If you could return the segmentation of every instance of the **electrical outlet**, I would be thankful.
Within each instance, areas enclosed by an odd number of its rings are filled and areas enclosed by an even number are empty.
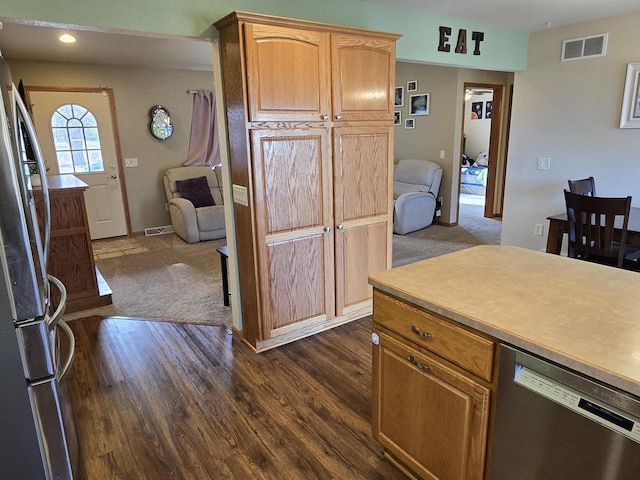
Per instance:
[[[440,150],[440,159],[445,159],[445,150]]]
[[[534,233],[534,235],[538,236],[542,236],[543,234],[543,225],[541,224],[535,224]]]
[[[444,204],[443,203],[443,197],[438,197],[437,200],[440,205]]]

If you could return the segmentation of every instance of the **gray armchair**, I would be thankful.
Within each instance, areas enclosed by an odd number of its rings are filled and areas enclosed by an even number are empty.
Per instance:
[[[201,241],[223,238],[226,236],[225,221],[220,167],[215,168],[195,166],[169,168],[164,175],[164,186],[168,202],[172,225],[177,235],[188,243],[195,243]],[[206,183],[203,182],[201,177],[206,177]],[[188,201],[184,196],[191,197]]]
[[[438,164],[426,160],[408,159],[399,161],[395,167],[394,174],[394,223],[393,229],[394,233],[402,235],[427,227],[433,222],[436,206],[436,201],[442,176],[442,169]]]

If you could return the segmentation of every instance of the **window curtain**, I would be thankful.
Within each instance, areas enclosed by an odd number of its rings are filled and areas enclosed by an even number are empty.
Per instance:
[[[221,164],[219,140],[218,130],[216,126],[216,101],[214,92],[210,91],[198,91],[194,94],[192,120],[189,147],[187,159],[184,166],[206,166],[213,167]]]

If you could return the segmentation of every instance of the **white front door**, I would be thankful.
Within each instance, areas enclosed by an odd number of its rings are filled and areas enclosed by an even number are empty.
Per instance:
[[[92,240],[127,235],[127,227],[116,146],[115,132],[108,92],[87,92],[31,90],[27,88],[32,109],[34,124],[45,161],[49,169],[48,173],[53,175],[71,173],[90,186],[85,192],[85,200],[90,231]]]

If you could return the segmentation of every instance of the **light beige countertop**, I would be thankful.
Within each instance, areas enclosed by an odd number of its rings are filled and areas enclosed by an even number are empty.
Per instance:
[[[511,344],[636,395],[640,396],[640,273],[604,266],[521,248],[504,246],[480,246],[396,268],[370,276],[369,283],[378,289]]]
[[[64,175],[51,175],[47,176],[47,184],[50,191],[77,189],[86,190],[90,186],[72,174],[66,174]],[[40,185],[33,186],[35,191],[42,191],[42,186]]]

